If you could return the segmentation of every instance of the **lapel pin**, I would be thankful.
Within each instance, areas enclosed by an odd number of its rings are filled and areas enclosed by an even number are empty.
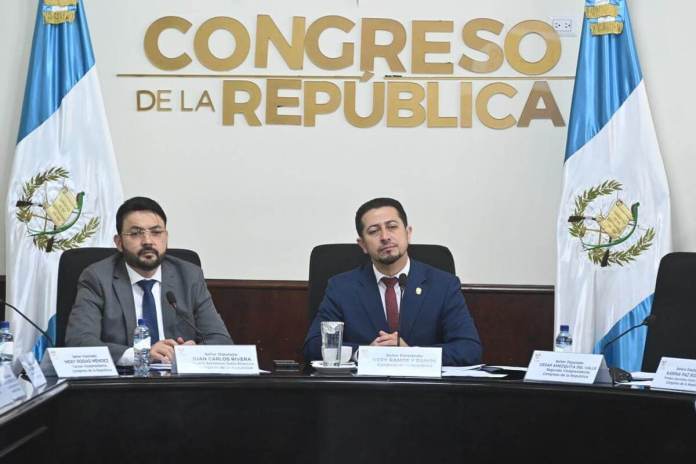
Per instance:
[[[422,291],[423,290],[419,287],[417,287],[416,290],[416,295],[421,295]]]

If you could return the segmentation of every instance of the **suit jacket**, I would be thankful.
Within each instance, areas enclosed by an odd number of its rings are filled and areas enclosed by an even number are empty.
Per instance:
[[[66,346],[107,346],[114,360],[119,360],[125,350],[132,347],[136,318],[132,287],[122,255],[118,253],[87,267],[79,277],[76,299],[71,311],[66,331]],[[167,292],[173,292],[179,309],[187,314],[188,320],[194,324],[201,334],[203,344],[231,344],[232,340],[222,320],[214,306],[201,269],[192,263],[171,256],[165,255],[162,262],[161,303],[164,333],[164,338],[196,340],[196,332],[178,316],[166,299]]]
[[[400,307],[400,336],[411,346],[423,346],[442,347],[442,365],[470,365],[479,363],[481,359],[481,345],[477,331],[462,294],[460,281],[456,276],[411,259],[408,281]],[[337,275],[329,279],[325,295],[306,337],[304,348],[305,360],[321,360],[321,344],[320,321],[344,321],[343,344],[355,348],[360,345],[369,345],[378,335],[379,329],[389,333],[388,325],[372,265],[369,263],[351,271]]]

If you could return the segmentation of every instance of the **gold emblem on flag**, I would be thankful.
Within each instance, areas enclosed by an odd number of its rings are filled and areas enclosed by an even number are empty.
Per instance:
[[[39,249],[48,253],[55,251],[62,251],[78,247],[95,234],[99,227],[100,221],[99,217],[93,217],[87,221],[84,215],[84,209],[85,192],[76,193],[68,187],[69,177],[69,172],[61,167],[53,167],[37,174],[23,184],[21,195],[15,204],[17,220],[25,225],[27,232],[27,237],[32,239],[33,244]]]
[[[629,264],[644,252],[650,248],[655,237],[655,232],[652,227],[645,229],[643,234],[635,240],[634,234],[640,229],[638,220],[639,202],[633,203],[630,207],[619,198],[599,205],[605,197],[613,195],[623,190],[623,185],[615,180],[608,180],[584,191],[575,198],[573,211],[567,220],[570,224],[569,233],[580,241],[583,251],[587,252],[588,258],[592,263],[605,267],[615,264],[621,266]],[[606,213],[602,212],[602,207],[607,207]],[[598,209],[598,214],[591,214]]]
[[[620,9],[618,4],[612,3],[603,3],[585,7],[585,18],[590,21],[590,30],[593,36],[610,35],[618,35],[622,33],[624,28],[624,24],[623,19],[620,15]]]
[[[74,21],[76,12],[76,6],[79,0],[44,0],[44,4],[42,12],[45,24],[50,24],[55,25]]]

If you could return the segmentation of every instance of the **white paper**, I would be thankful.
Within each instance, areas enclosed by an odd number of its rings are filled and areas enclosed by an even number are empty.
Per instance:
[[[478,370],[478,368],[473,369],[468,366],[463,367],[447,366],[442,366],[442,377],[467,377],[490,378],[501,378],[506,377],[506,374],[495,374],[484,371]],[[481,367],[482,365],[478,366]]]
[[[8,392],[12,400],[17,401],[23,400],[26,398],[26,394],[20,382],[14,374],[10,363],[2,363],[0,366],[0,390]]]

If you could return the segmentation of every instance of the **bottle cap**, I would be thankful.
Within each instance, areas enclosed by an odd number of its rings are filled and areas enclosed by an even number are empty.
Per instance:
[[[1,322],[0,323],[0,329],[9,329],[10,327],[10,322],[8,321],[3,321]]]
[[[560,331],[565,332],[569,331],[569,325],[560,325]]]
[[[141,318],[137,320],[137,325],[139,326],[146,325],[146,324],[145,320]]]

